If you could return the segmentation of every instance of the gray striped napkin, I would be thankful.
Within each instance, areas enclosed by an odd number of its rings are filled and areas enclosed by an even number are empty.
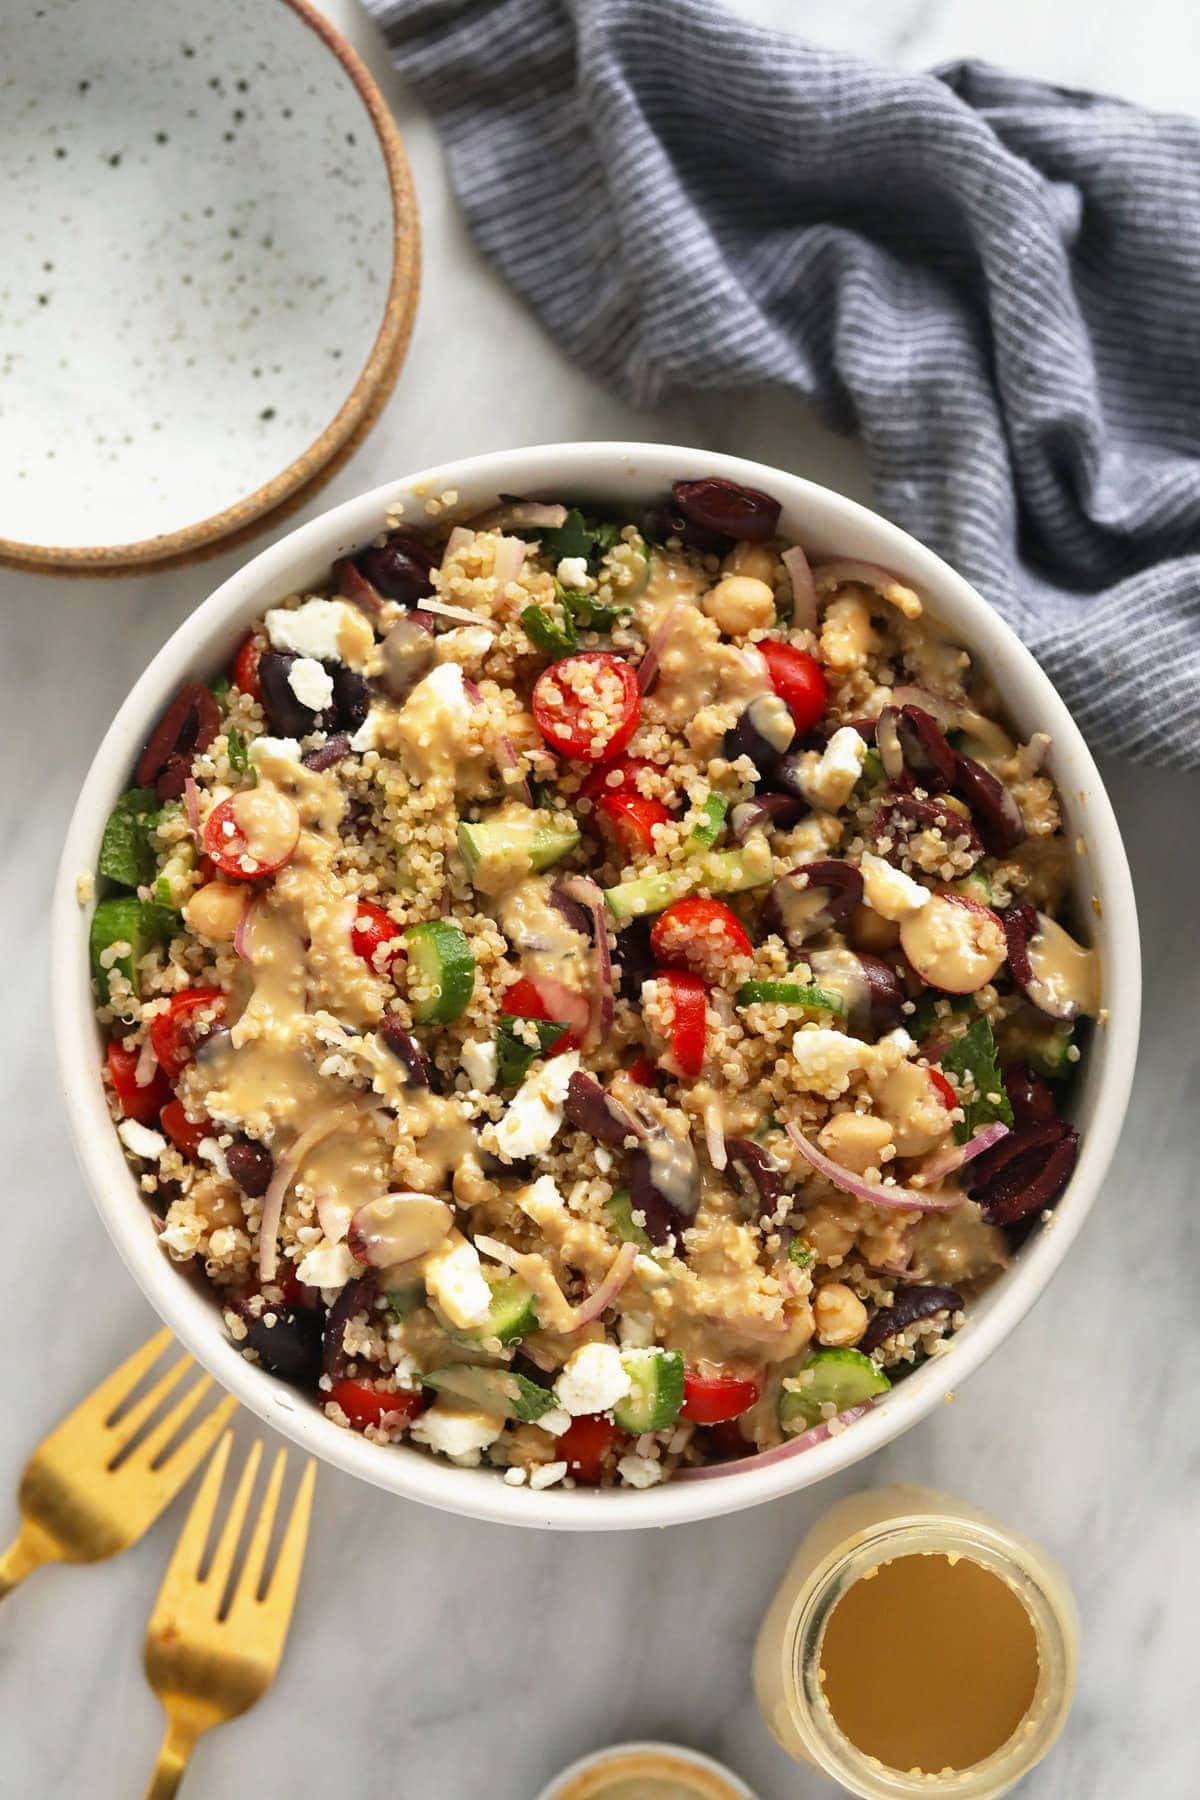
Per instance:
[[[432,110],[446,144],[451,176],[476,239],[569,353],[599,380],[644,406],[673,390],[783,384],[863,439],[881,508],[965,573],[1025,638],[1098,748],[1162,766],[1200,767],[1200,130],[1194,122],[1028,81],[973,62],[907,75],[750,27],[705,0],[368,0],[403,74]]]

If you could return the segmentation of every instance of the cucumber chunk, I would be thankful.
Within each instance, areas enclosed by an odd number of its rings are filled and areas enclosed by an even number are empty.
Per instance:
[[[453,1336],[466,1343],[481,1343],[497,1340],[503,1345],[511,1344],[537,1328],[536,1302],[533,1292],[517,1274],[511,1274],[496,1279],[492,1284],[492,1297],[486,1323],[468,1332],[451,1332]]]
[[[823,1405],[830,1402],[837,1413],[890,1390],[891,1382],[866,1355],[851,1348],[831,1348],[818,1351],[810,1357],[799,1372],[806,1380],[800,1391],[783,1390],[779,1405],[779,1422],[785,1435],[794,1435],[820,1423],[825,1416]]]
[[[569,853],[580,842],[580,829],[570,813],[509,803],[495,816],[475,823],[459,822],[456,839],[471,883],[479,892],[496,896],[531,872],[541,872]]]
[[[646,1253],[651,1252],[653,1246],[646,1232],[633,1220],[631,1196],[628,1189],[620,1187],[605,1204],[605,1211],[612,1229],[623,1242],[633,1242]]]
[[[721,834],[730,803],[727,797],[718,793],[710,793],[700,811],[700,817],[689,834],[688,849],[690,854],[711,850]]]
[[[403,935],[408,956],[410,983],[418,995],[412,1002],[413,1019],[418,1023],[444,1023],[460,1016],[473,995],[475,979],[475,958],[465,935],[459,927],[447,920],[439,919],[412,926]]]
[[[840,995],[816,986],[779,980],[752,980],[741,984],[736,999],[741,1006],[762,1003],[801,1007],[812,1011],[845,1015],[847,1010],[846,1000]]]
[[[187,838],[176,845],[162,867],[154,883],[153,895],[156,903],[173,910],[179,910],[184,903],[190,890],[189,878],[196,865],[196,851],[193,842]]]
[[[636,1434],[661,1430],[673,1423],[681,1409],[684,1396],[684,1367],[682,1355],[655,1347],[626,1351],[621,1357],[622,1364],[631,1381],[630,1391],[613,1409],[614,1420],[624,1429]]]
[[[422,1382],[435,1390],[469,1402],[494,1417],[514,1418],[521,1422],[534,1422],[555,1405],[553,1393],[513,1371],[462,1364],[445,1366],[421,1375]]]
[[[105,969],[100,960],[102,953],[119,941],[131,945],[130,953],[116,959],[112,965],[127,977],[135,993],[139,993],[136,965],[152,945],[167,941],[178,927],[178,915],[165,907],[128,896],[106,898],[98,903],[92,918],[89,934],[89,946],[93,972],[104,998],[110,994],[110,971]]]
[[[685,864],[663,871],[657,871],[605,890],[605,901],[617,924],[625,924],[637,917],[657,913],[688,894],[703,888],[714,894],[738,892],[767,884],[773,877],[772,855],[765,836],[760,835],[738,850],[701,852]]]

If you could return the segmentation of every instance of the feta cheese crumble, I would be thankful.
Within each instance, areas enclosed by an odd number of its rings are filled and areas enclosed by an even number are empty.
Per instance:
[[[321,712],[332,703],[333,685],[332,678],[321,662],[309,657],[299,657],[290,667],[287,678],[289,686],[296,699],[304,706],[315,712]]]
[[[132,1119],[123,1119],[117,1127],[118,1136],[127,1149],[135,1155],[148,1160],[156,1160],[166,1147],[166,1138],[161,1134]]]
[[[445,1242],[427,1257],[424,1280],[428,1296],[438,1305],[454,1327],[464,1330],[472,1329],[486,1322],[491,1304],[491,1289],[483,1275],[479,1255],[473,1244],[453,1231]]]
[[[477,1467],[481,1459],[481,1452],[495,1442],[504,1428],[505,1420],[471,1409],[454,1406],[440,1399],[415,1420],[410,1431],[411,1438],[446,1456],[460,1467]]]
[[[580,1060],[578,1051],[570,1051],[551,1058],[542,1068],[528,1077],[498,1123],[485,1129],[483,1136],[485,1146],[507,1162],[545,1154],[562,1123],[565,1098],[571,1075],[579,1069]]]
[[[629,1391],[631,1383],[618,1350],[608,1343],[587,1343],[573,1353],[555,1384],[555,1398],[564,1410],[574,1416],[610,1411]]]

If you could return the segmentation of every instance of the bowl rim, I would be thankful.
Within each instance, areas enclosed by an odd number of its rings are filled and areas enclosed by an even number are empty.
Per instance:
[[[1089,1212],[1119,1137],[1132,1082],[1140,1019],[1140,956],[1133,885],[1115,817],[1090,752],[1058,693],[1013,632],[962,577],[904,531],[857,502],[795,475],[740,457],[680,446],[599,441],[521,448],[445,463],[369,490],[290,532],[235,572],[185,620],[149,664],[122,703],[89,767],[65,839],[52,904],[52,1003],[58,1075],[72,1141],[92,1196],[117,1249],[153,1307],[203,1366],[262,1419],[325,1461],[388,1491],[465,1516],[534,1528],[578,1530],[629,1529],[695,1521],[794,1493],[858,1462],[925,1416],[982,1363],[1043,1293]],[[1023,707],[1051,737],[1070,779],[1069,804],[1085,811],[1090,873],[1102,903],[1101,930],[1108,940],[1105,982],[1110,1016],[1102,1053],[1087,1060],[1083,1090],[1096,1101],[1075,1171],[1047,1229],[1032,1235],[1015,1266],[994,1284],[944,1356],[931,1359],[849,1429],[799,1455],[757,1468],[751,1458],[708,1479],[672,1482],[641,1491],[509,1487],[495,1471],[463,1470],[405,1446],[382,1448],[331,1423],[311,1402],[242,1357],[226,1337],[212,1302],[164,1257],[112,1126],[97,1073],[97,1029],[87,967],[87,916],[77,892],[78,876],[94,870],[100,831],[147,732],[171,691],[212,656],[218,637],[231,649],[239,629],[288,589],[288,572],[304,560],[317,567],[372,535],[390,506],[453,487],[474,496],[540,490],[619,489],[617,474],[655,492],[680,475],[714,474],[772,490],[803,523],[788,531],[870,540],[871,558],[902,569],[994,673],[1004,671],[1034,697]]]
[[[366,110],[381,151],[390,194],[393,226],[391,272],[378,328],[364,364],[331,420],[297,456],[259,487],[205,518],[149,538],[98,546],[53,546],[0,536],[0,564],[57,576],[116,576],[181,566],[242,543],[312,497],[331,478],[371,429],[398,379],[413,328],[420,283],[421,257],[419,209],[407,154],[392,113],[361,57],[310,0],[273,0],[287,7],[324,43],[344,69]]]

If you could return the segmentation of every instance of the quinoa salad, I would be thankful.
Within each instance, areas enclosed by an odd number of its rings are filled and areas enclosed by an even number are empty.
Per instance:
[[[713,478],[683,481],[637,519],[511,496],[470,517],[451,491],[380,519],[380,535],[256,620],[224,670],[172,697],[105,827],[97,876],[83,876],[106,1087],[115,1125],[167,1256],[213,1292],[241,1354],[311,1395],[330,1420],[383,1446],[403,1442],[518,1486],[633,1486],[701,1476],[741,1457],[790,1455],[846,1428],[924,1360],[947,1351],[969,1308],[1066,1187],[1079,1141],[1063,1111],[1089,1019],[1102,1018],[1098,965],[1070,912],[1071,862],[1045,736],[1014,740],[1001,694],[896,572],[850,558],[814,558],[779,534],[780,505],[765,493]]]

